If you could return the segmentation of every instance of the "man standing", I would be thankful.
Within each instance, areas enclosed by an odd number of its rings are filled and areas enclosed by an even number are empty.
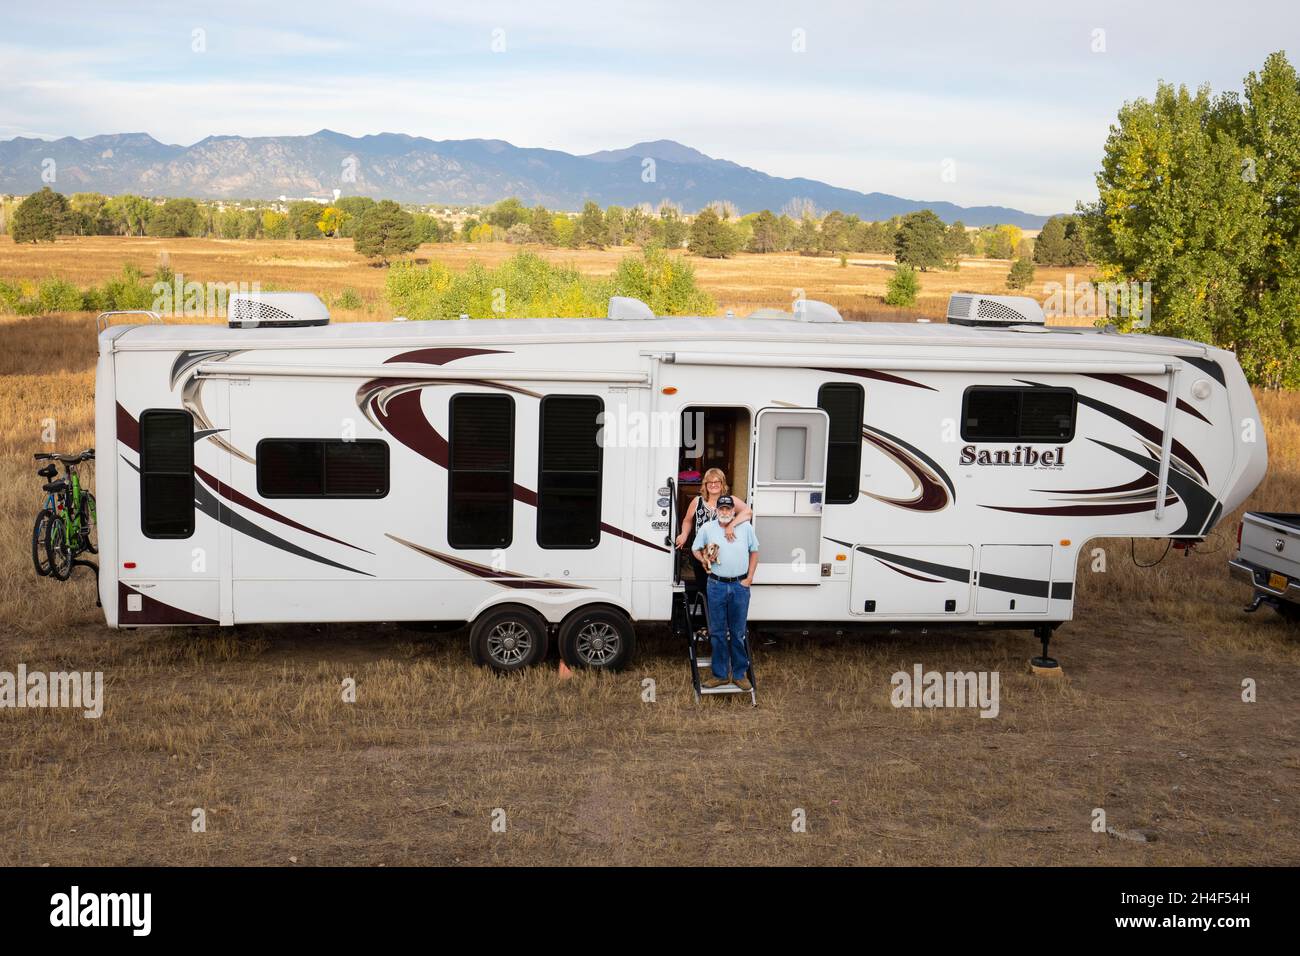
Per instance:
[[[752,579],[758,562],[759,544],[751,523],[739,524],[732,540],[727,540],[726,529],[735,519],[735,501],[730,495],[722,495],[716,503],[716,519],[698,528],[693,544],[693,553],[708,569],[707,598],[710,637],[712,677],[705,680],[702,685],[712,689],[732,682],[746,692],[753,687],[747,676],[750,664],[747,646],[747,617]]]

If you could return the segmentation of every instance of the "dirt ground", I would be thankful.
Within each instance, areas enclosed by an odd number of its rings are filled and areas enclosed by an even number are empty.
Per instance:
[[[1269,612],[1244,640],[1227,636],[1236,605],[1191,599],[1200,624],[1144,619],[1092,602],[1053,642],[1067,675],[1059,682],[1031,676],[1025,663],[1035,644],[1026,633],[998,632],[810,637],[760,634],[756,644],[759,707],[737,697],[693,702],[684,657],[666,635],[644,634],[640,661],[624,674],[562,678],[553,663],[516,678],[499,678],[468,664],[464,635],[416,635],[397,626],[245,628],[224,635],[196,631],[110,632],[93,625],[0,637],[0,660],[39,669],[103,670],[106,680],[104,716],[95,721],[67,711],[0,711],[0,863],[5,864],[965,864],[1297,864],[1300,860],[1298,635]],[[890,675],[918,663],[928,669],[998,670],[1001,680],[1000,714],[985,720],[973,710],[904,710],[890,705]],[[1096,807],[1124,838],[1091,829]],[[1241,702],[1241,680],[1258,681],[1258,703]],[[340,688],[348,676],[356,680],[357,702],[343,703]],[[206,833],[191,832],[194,809],[206,812]],[[68,589],[81,603],[89,596],[84,583]],[[801,809],[807,831],[791,831]]]
[[[1242,615],[1248,591],[1226,577],[1237,515],[1227,518],[1199,553],[1138,569],[1126,541],[1102,541],[1104,572],[1086,552],[1079,573],[1077,616],[1052,642],[1066,679],[1035,678],[1026,663],[1038,647],[1026,632],[969,631],[835,636],[758,633],[759,707],[735,698],[692,700],[684,651],[662,632],[644,631],[638,661],[624,674],[561,676],[555,663],[502,679],[469,664],[464,634],[429,634],[392,625],[110,632],[104,627],[85,571],[63,585],[33,575],[27,543],[40,494],[30,457],[51,417],[62,449],[93,444],[93,320],[81,315],[0,321],[0,669],[103,671],[106,709],[98,720],[67,710],[0,709],[0,864],[984,864],[1300,864],[1300,632],[1269,611]],[[999,672],[1000,714],[985,720],[973,709],[899,709],[890,705],[891,675],[919,664],[926,670]],[[1257,395],[1270,447],[1270,473],[1246,507],[1293,511],[1300,507],[1300,397],[1263,391]],[[84,251],[80,282],[98,281],[119,269],[125,247]],[[11,259],[27,251],[0,244],[0,279],[39,274],[49,263]],[[746,287],[756,298],[790,280],[778,273]],[[1135,552],[1144,565],[1160,557],[1161,544],[1141,541]],[[1092,830],[1098,808],[1115,834]],[[341,699],[347,678],[356,681],[356,702]],[[1241,700],[1247,679],[1258,688],[1255,703]],[[206,832],[194,832],[194,810],[205,811]],[[129,247],[146,267],[157,253]]]

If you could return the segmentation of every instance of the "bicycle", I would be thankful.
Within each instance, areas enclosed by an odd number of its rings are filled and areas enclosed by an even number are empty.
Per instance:
[[[98,554],[94,539],[96,519],[95,499],[92,493],[82,489],[76,466],[95,459],[94,449],[88,449],[76,455],[37,453],[34,459],[51,462],[36,472],[47,481],[42,488],[47,494],[45,505],[38,513],[32,532],[32,557],[36,572],[39,576],[50,576],[57,580],[66,581],[77,563],[95,566],[76,560],[81,553]],[[55,461],[64,465],[65,475],[60,479]]]

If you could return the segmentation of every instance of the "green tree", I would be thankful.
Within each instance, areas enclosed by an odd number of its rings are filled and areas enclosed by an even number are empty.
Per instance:
[[[736,233],[710,208],[706,208],[697,213],[691,225],[688,249],[694,254],[708,258],[725,258],[737,252],[738,244]]]
[[[1059,266],[1067,264],[1069,256],[1069,245],[1066,238],[1066,222],[1073,217],[1063,216],[1053,216],[1043,225],[1034,247],[1034,263],[1047,266]]]
[[[900,264],[909,265],[922,271],[946,266],[948,262],[945,246],[946,226],[933,211],[926,209],[904,215],[895,239],[895,260]]]
[[[579,218],[575,232],[577,239],[581,244],[603,249],[606,244],[606,235],[604,214],[598,205],[594,201],[588,200],[584,205],[582,212]]]
[[[752,221],[752,234],[748,247],[748,251],[758,253],[769,253],[777,251],[781,248],[780,224],[776,216],[769,210],[765,209],[756,215]]]
[[[53,242],[58,235],[66,231],[69,217],[69,208],[67,200],[62,194],[53,191],[47,186],[25,198],[14,213],[10,230],[14,243],[45,241]]]
[[[286,214],[268,208],[261,213],[261,235],[268,239],[281,239],[288,238],[290,234],[290,223]]]
[[[148,235],[163,238],[189,237],[201,235],[202,217],[197,203],[194,199],[177,198],[166,200],[149,222],[147,228]]]
[[[1033,261],[1026,257],[1021,257],[1014,262],[1008,274],[1006,281],[1007,288],[1015,290],[1023,290],[1033,281],[1035,270]]]
[[[391,258],[415,250],[419,244],[415,221],[412,216],[392,200],[382,200],[366,213],[354,232],[354,249],[360,254],[373,259],[378,258],[385,266]]]
[[[1214,99],[1204,85],[1195,92],[1160,83],[1153,99],[1125,103],[1112,126],[1097,179],[1099,202],[1082,208],[1104,280],[1150,283],[1149,305],[1153,332],[1208,342],[1233,350],[1250,380],[1268,386],[1300,385],[1300,211],[1300,92],[1295,71],[1281,52],[1267,58],[1263,71],[1246,77],[1244,97],[1233,93]],[[1132,316],[1110,316],[1123,329]]]
[[[317,224],[321,219],[326,207],[321,203],[310,201],[295,201],[289,203],[287,209],[290,235],[296,239],[320,239],[323,233],[317,228]]]
[[[660,206],[659,214],[662,231],[662,241],[665,248],[670,249],[679,249],[687,239],[689,232],[689,227],[676,208],[667,204]]]
[[[889,305],[897,307],[910,307],[915,304],[920,288],[919,276],[912,266],[905,264],[898,265],[888,283],[884,302]]]
[[[959,220],[949,225],[945,232],[943,244],[945,259],[956,267],[961,255],[969,255],[973,250],[973,244],[964,224]]]
[[[534,240],[545,245],[556,245],[556,232],[552,214],[543,206],[539,205],[530,210],[529,223]]]
[[[529,221],[531,216],[530,212],[524,204],[516,197],[510,197],[495,204],[488,212],[486,216],[487,222],[503,232],[507,232],[512,226]]]

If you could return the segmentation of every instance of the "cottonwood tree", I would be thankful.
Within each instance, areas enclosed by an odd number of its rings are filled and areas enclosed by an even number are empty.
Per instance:
[[[1270,387],[1300,386],[1300,87],[1295,70],[1280,51],[1268,57],[1262,70],[1245,77],[1244,92],[1212,97],[1207,85],[1195,90],[1160,83],[1153,98],[1124,104],[1110,133],[1097,179],[1098,203],[1082,207],[1105,280],[1150,282],[1152,330],[1158,333],[1210,342],[1235,351],[1250,381]],[[1132,317],[1110,317],[1125,328]]]

